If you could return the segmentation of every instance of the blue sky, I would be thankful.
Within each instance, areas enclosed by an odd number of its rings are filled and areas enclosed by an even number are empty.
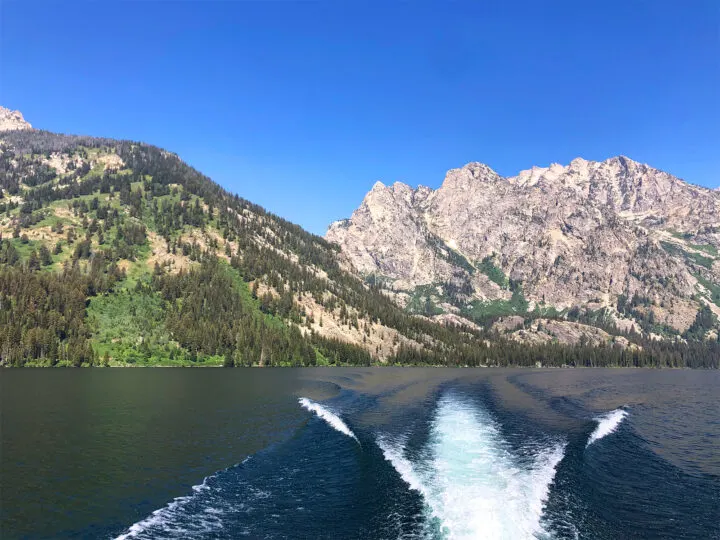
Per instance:
[[[713,0],[668,1],[508,2],[195,1],[48,2],[5,0],[0,3],[0,104],[22,111],[33,125],[54,131],[143,140],[171,150],[227,188],[321,235],[330,221],[349,216],[376,180],[440,186],[447,169],[480,160],[506,176],[538,164],[567,163],[576,156],[598,160],[622,154],[665,170],[694,183],[716,188],[720,183],[720,2]]]

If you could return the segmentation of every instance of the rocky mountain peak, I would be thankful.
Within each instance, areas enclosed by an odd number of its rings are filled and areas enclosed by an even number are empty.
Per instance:
[[[475,190],[485,183],[493,183],[503,179],[491,168],[483,163],[475,162],[471,162],[461,168],[453,169],[448,171],[439,192],[456,191],[462,192]]]
[[[31,124],[24,120],[22,113],[16,110],[11,110],[0,105],[0,132],[18,130],[27,130],[32,129]]]
[[[502,177],[485,164],[473,162],[448,172],[441,187],[436,191],[423,187],[414,190],[403,183],[371,190],[349,221],[332,225],[325,238],[340,245],[350,263],[362,274],[382,275],[400,297],[405,294],[409,302],[430,289],[438,309],[472,318],[484,310],[512,310],[510,283],[518,284],[527,302],[552,306],[559,311],[578,306],[593,309],[616,306],[620,297],[652,298],[654,320],[682,332],[689,327],[701,302],[696,294],[709,295],[704,283],[720,283],[720,191],[691,185],[667,173],[620,155],[601,162],[575,158],[569,165],[554,164],[522,171],[513,177]]]
[[[391,207],[401,202],[406,205],[412,206],[422,202],[433,193],[432,189],[426,186],[420,186],[413,188],[407,184],[399,181],[387,186],[380,181],[377,181],[366,195],[362,206],[370,209],[378,207],[387,206]]]

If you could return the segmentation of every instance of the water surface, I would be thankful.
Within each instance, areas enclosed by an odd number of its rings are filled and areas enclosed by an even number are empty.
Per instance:
[[[334,368],[330,369],[136,370],[0,370],[2,446],[0,456],[0,531],[2,538],[701,538],[720,538],[720,373],[700,371],[608,370],[553,370]]]

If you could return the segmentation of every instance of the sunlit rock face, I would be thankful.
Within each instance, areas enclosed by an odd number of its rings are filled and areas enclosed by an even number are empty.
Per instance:
[[[344,255],[362,275],[380,277],[385,285],[406,298],[421,286],[434,285],[451,290],[452,303],[458,308],[474,300],[508,299],[511,293],[507,284],[498,283],[502,274],[520,286],[531,307],[541,303],[561,309],[577,306],[594,309],[616,306],[619,295],[649,297],[658,320],[682,331],[689,326],[702,303],[710,303],[710,294],[698,280],[697,275],[717,282],[720,277],[720,262],[715,260],[720,241],[720,192],[687,183],[667,173],[621,156],[597,163],[578,158],[566,166],[533,167],[513,177],[502,177],[485,164],[473,163],[449,171],[438,190],[396,183],[387,187],[378,181],[349,219],[332,223],[325,238],[340,245]],[[503,273],[489,277],[488,262]]]
[[[32,127],[28,122],[24,120],[23,116],[20,111],[14,111],[1,106],[0,107],[0,132],[5,131],[33,129]]]

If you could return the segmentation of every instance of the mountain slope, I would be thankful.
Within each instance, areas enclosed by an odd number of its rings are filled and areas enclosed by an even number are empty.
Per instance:
[[[534,365],[537,360],[556,365],[680,365],[717,367],[720,347],[697,340],[688,344],[635,341],[603,331],[589,332],[590,327],[576,322],[575,335],[589,336],[570,348],[551,338],[526,346],[447,312],[436,322],[402,308],[378,284],[369,284],[350,266],[338,247],[226,191],[167,151],[137,142],[54,134],[16,124],[0,136],[0,365],[77,366],[103,365],[130,366],[159,365],[204,366],[340,365],[397,364],[489,365]],[[522,320],[518,332],[529,331]]]
[[[461,333],[407,314],[381,293],[339,267],[336,248],[316,236],[226,191],[164,150],[134,142],[56,134],[24,128],[0,133],[0,232],[2,239],[0,254],[0,302],[5,309],[0,314],[0,363],[7,365],[39,364],[180,365],[274,365],[365,364],[442,351],[457,352],[481,341],[476,332]]]
[[[339,245],[352,266],[368,278],[381,280],[402,304],[412,307],[419,296],[433,310],[459,314],[480,323],[491,323],[498,315],[533,315],[604,311],[603,322],[623,329],[670,335],[687,332],[702,308],[720,314],[720,258],[720,192],[690,185],[668,174],[619,156],[600,163],[577,159],[565,167],[558,165],[525,171],[506,179],[479,162],[449,171],[442,186],[435,191],[425,187],[414,189],[400,182],[387,187],[377,182],[350,219],[332,224],[325,238]]]

